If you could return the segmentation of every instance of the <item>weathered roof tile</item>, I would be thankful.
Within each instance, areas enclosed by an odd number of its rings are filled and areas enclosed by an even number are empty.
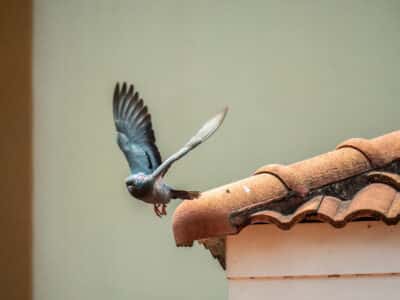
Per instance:
[[[222,238],[228,235],[237,233],[246,225],[256,223],[273,223],[283,229],[288,229],[298,222],[310,220],[317,220],[329,223],[336,227],[342,227],[352,220],[366,217],[382,220],[388,224],[397,223],[400,217],[400,197],[398,191],[400,187],[400,130],[371,140],[363,139],[350,139],[340,144],[336,150],[287,166],[279,165],[267,165],[257,170],[254,175],[236,182],[202,193],[200,198],[184,202],[176,209],[173,220],[173,229],[177,245],[190,245],[196,240]]]

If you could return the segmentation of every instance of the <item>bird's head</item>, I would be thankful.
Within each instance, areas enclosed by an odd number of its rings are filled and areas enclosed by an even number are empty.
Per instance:
[[[135,174],[127,177],[125,180],[126,185],[129,192],[132,196],[136,197],[143,189],[145,187],[146,177],[144,174]]]

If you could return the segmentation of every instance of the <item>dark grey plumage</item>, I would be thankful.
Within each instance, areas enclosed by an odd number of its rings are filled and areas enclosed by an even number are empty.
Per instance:
[[[197,133],[178,151],[163,162],[159,151],[157,147],[154,132],[152,127],[151,118],[147,108],[131,84],[128,88],[125,82],[121,88],[118,82],[114,90],[113,105],[113,111],[115,124],[117,132],[117,143],[127,159],[131,173],[125,180],[129,192],[136,198],[154,205],[154,210],[158,216],[166,214],[166,205],[170,200],[175,198],[186,199],[192,199],[199,196],[199,192],[176,190],[164,183],[163,178],[171,165],[210,137],[219,127],[222,123],[227,113],[227,108],[205,123]]]
[[[130,85],[128,90],[125,82],[120,90],[118,83],[114,92],[113,104],[114,118],[116,127],[118,134],[117,138],[118,144],[125,155],[130,167],[132,173],[137,173],[141,172],[145,174],[150,174],[157,167],[161,164],[161,156],[155,142],[154,132],[152,128],[151,117],[146,106],[144,104],[138,93],[134,91],[133,85]]]

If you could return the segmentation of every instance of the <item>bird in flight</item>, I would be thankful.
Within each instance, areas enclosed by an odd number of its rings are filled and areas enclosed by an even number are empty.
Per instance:
[[[131,174],[125,179],[125,183],[130,194],[134,197],[147,203],[153,204],[156,215],[160,217],[166,214],[166,205],[173,199],[181,199],[188,200],[197,198],[201,193],[194,191],[177,190],[169,186],[164,182],[163,178],[169,169],[171,165],[210,137],[219,127],[222,123],[228,111],[227,107],[222,111],[206,122],[200,129],[181,149],[164,161],[162,161],[160,153],[156,145],[154,132],[152,128],[151,117],[146,106],[133,86],[125,83],[120,86],[118,82],[115,87],[113,98],[113,110],[114,120],[117,132],[117,143],[127,159],[130,169]]]

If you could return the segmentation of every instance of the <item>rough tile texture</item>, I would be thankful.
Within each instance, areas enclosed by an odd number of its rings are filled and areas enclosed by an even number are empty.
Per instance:
[[[216,239],[223,240],[226,235],[235,234],[248,224],[265,223],[273,223],[283,229],[289,229],[298,222],[312,221],[327,222],[338,228],[345,226],[347,222],[359,219],[370,219],[381,220],[388,224],[396,224],[400,218],[400,197],[398,192],[400,184],[400,130],[369,140],[357,138],[343,142],[335,150],[288,166],[278,165],[267,165],[257,170],[253,176],[203,193],[199,199],[183,202],[174,212],[173,229],[177,246],[191,246],[195,240],[199,240],[224,264],[221,250],[217,246]]]

